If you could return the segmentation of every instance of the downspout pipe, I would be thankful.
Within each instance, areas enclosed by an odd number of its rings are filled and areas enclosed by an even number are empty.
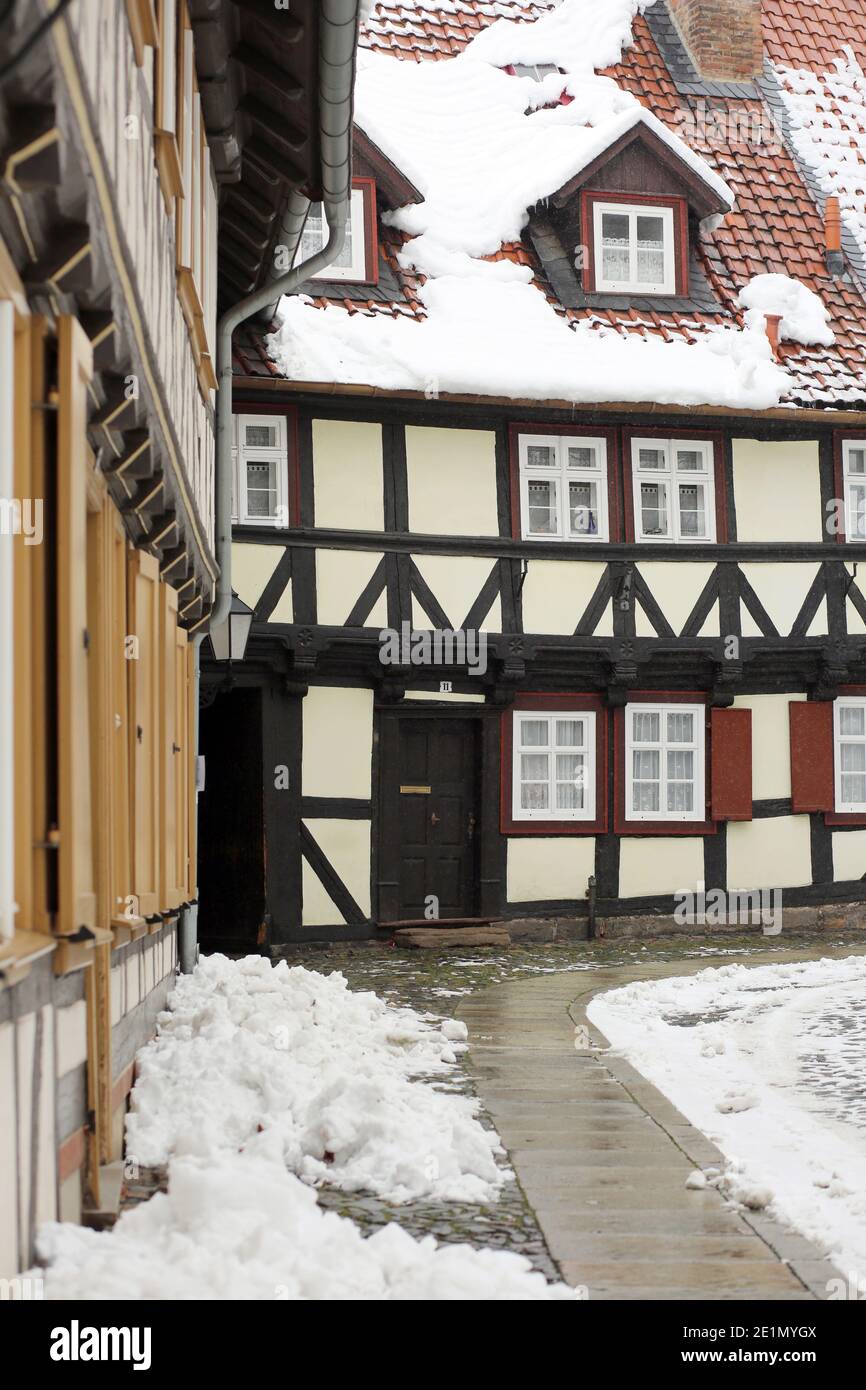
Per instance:
[[[208,628],[217,627],[227,619],[231,602],[232,414],[232,342],[234,331],[245,320],[277,304],[281,296],[291,293],[297,286],[332,263],[343,247],[350,202],[353,96],[360,0],[320,0],[319,31],[319,134],[321,154],[322,199],[329,232],[328,241],[321,251],[278,277],[270,277],[261,288],[237,302],[222,315],[217,325],[217,373],[215,480],[215,556],[219,569],[214,605],[209,617]],[[181,972],[189,973],[194,969],[197,955],[197,904],[183,912],[180,929],[179,956]],[[303,195],[292,195],[282,230],[293,236],[288,248],[294,257],[309,202]],[[197,721],[200,649],[205,633],[195,637],[195,705]],[[194,747],[199,748],[197,727]]]

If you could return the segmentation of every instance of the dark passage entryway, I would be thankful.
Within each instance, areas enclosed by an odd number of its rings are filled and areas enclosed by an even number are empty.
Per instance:
[[[428,898],[438,898],[438,918],[472,917],[476,907],[476,856],[478,804],[478,723],[472,719],[402,717],[393,721],[385,734],[389,746],[383,756],[381,870],[394,887],[390,920],[422,919]]]
[[[218,693],[213,703],[200,711],[200,750],[205,758],[205,788],[199,797],[198,883],[199,887],[199,937],[203,950],[253,950],[260,942],[265,906],[261,691],[254,689],[236,688]]]

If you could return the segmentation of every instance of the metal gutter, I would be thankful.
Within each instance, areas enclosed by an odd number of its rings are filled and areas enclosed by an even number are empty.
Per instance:
[[[278,277],[270,278],[259,290],[237,302],[221,316],[217,328],[217,391],[215,481],[215,557],[219,567],[214,604],[207,626],[215,627],[227,619],[231,601],[232,411],[232,340],[235,329],[245,320],[271,306],[311,276],[330,265],[343,247],[350,200],[354,76],[360,0],[320,0],[319,33],[319,125],[323,203],[329,231],[328,241],[322,251]],[[183,912],[179,930],[179,957],[182,973],[193,971],[197,953],[197,903]],[[310,202],[307,198],[293,197],[283,223],[293,260]],[[198,750],[198,699],[200,648],[205,633],[199,633],[194,640],[195,721],[194,746]]]

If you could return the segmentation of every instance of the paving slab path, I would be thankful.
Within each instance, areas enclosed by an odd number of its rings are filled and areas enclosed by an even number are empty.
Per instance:
[[[498,983],[467,997],[456,1011],[469,1028],[469,1069],[482,1102],[493,1119],[562,1277],[574,1286],[586,1286],[590,1299],[749,1300],[808,1300],[827,1297],[827,1281],[839,1273],[811,1242],[766,1215],[733,1208],[716,1189],[687,1190],[686,1179],[695,1168],[724,1167],[724,1155],[656,1088],[619,1056],[595,1050],[610,1047],[607,1039],[586,1020],[586,1009],[595,995],[637,980],[669,978],[732,962],[730,956],[602,967],[589,973],[556,973]],[[762,953],[755,966],[865,953],[866,946],[832,948],[816,943],[814,949]]]

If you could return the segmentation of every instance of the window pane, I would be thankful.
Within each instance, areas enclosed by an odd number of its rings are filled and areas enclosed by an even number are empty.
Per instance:
[[[668,532],[667,493],[666,485],[662,483],[641,483],[640,490],[642,535],[647,536],[666,536]]]
[[[848,772],[866,772],[866,743],[842,743],[840,750],[840,761],[842,770]]]
[[[844,803],[862,804],[866,803],[866,775],[858,774],[843,774],[841,778],[841,796]]]
[[[582,468],[597,468],[597,461],[596,450],[592,447],[577,446],[569,445],[567,449],[567,463],[569,467]]]
[[[246,462],[247,488],[247,514],[251,517],[273,517],[276,509],[276,493],[275,464],[271,462]]]
[[[602,216],[602,280],[628,283],[630,277],[629,236],[629,216],[606,212]]]
[[[522,747],[548,747],[548,722],[545,718],[540,720],[526,719],[520,721],[520,739]]]
[[[632,809],[637,812],[658,812],[660,808],[658,783],[645,783],[633,782]]]
[[[570,530],[574,535],[598,535],[598,513],[597,484],[593,481],[579,481],[573,479],[569,481],[569,510]]]
[[[698,450],[677,449],[676,454],[677,468],[683,471],[701,471],[704,466],[704,461],[702,452]]]
[[[636,781],[643,780],[647,781],[658,780],[660,769],[660,753],[656,750],[638,750],[632,749],[633,763],[633,777]]]
[[[557,487],[554,480],[547,481],[530,479],[528,483],[529,515],[529,534],[556,534],[558,529]]]
[[[547,781],[549,774],[549,755],[545,753],[535,753],[527,754],[523,753],[521,757],[521,781]]]
[[[848,706],[842,705],[839,711],[839,726],[841,735],[864,735],[866,731],[866,709],[861,706]]]
[[[247,447],[256,448],[277,448],[279,443],[278,434],[278,428],[277,424],[257,423],[245,425],[245,443]]]
[[[676,712],[667,714],[667,740],[672,743],[692,743],[694,739],[693,727],[694,723],[694,715],[689,712]]]
[[[658,713],[650,712],[633,712],[633,741],[643,743],[657,743],[660,738],[660,718]]]
[[[850,448],[847,453],[847,467],[849,472],[860,474],[866,473],[866,449],[858,448]]]
[[[304,226],[299,250],[296,255],[295,260],[296,264],[303,262],[321,250],[326,240],[326,226],[322,213],[322,203],[314,203],[310,205]]]
[[[584,742],[584,729],[583,722],[579,720],[567,719],[569,720],[557,720],[555,727],[555,742],[558,747],[582,747]]]
[[[692,781],[694,773],[694,754],[690,751],[667,751],[667,777],[674,781]]]
[[[556,466],[557,461],[555,445],[527,445],[526,456],[527,467],[551,467]]]
[[[703,485],[679,484],[679,493],[680,534],[684,537],[702,537],[706,535],[705,492]]]
[[[637,220],[637,274],[638,282],[644,284],[663,284],[665,271],[664,242],[664,219],[657,216],[638,215]]]
[[[582,755],[565,754],[556,756],[556,807],[561,810],[570,809],[582,809],[584,804],[584,760]]]
[[[540,783],[522,783],[521,788],[520,804],[522,810],[549,810],[549,789],[547,781]]]
[[[866,486],[856,483],[849,486],[849,514],[846,518],[846,527],[849,537],[866,538]]]
[[[652,469],[656,470],[665,469],[666,465],[665,450],[658,448],[645,448],[641,447],[638,452],[638,464],[641,469]]]
[[[669,783],[667,791],[667,806],[669,812],[689,812],[693,810],[694,791],[692,783]]]

